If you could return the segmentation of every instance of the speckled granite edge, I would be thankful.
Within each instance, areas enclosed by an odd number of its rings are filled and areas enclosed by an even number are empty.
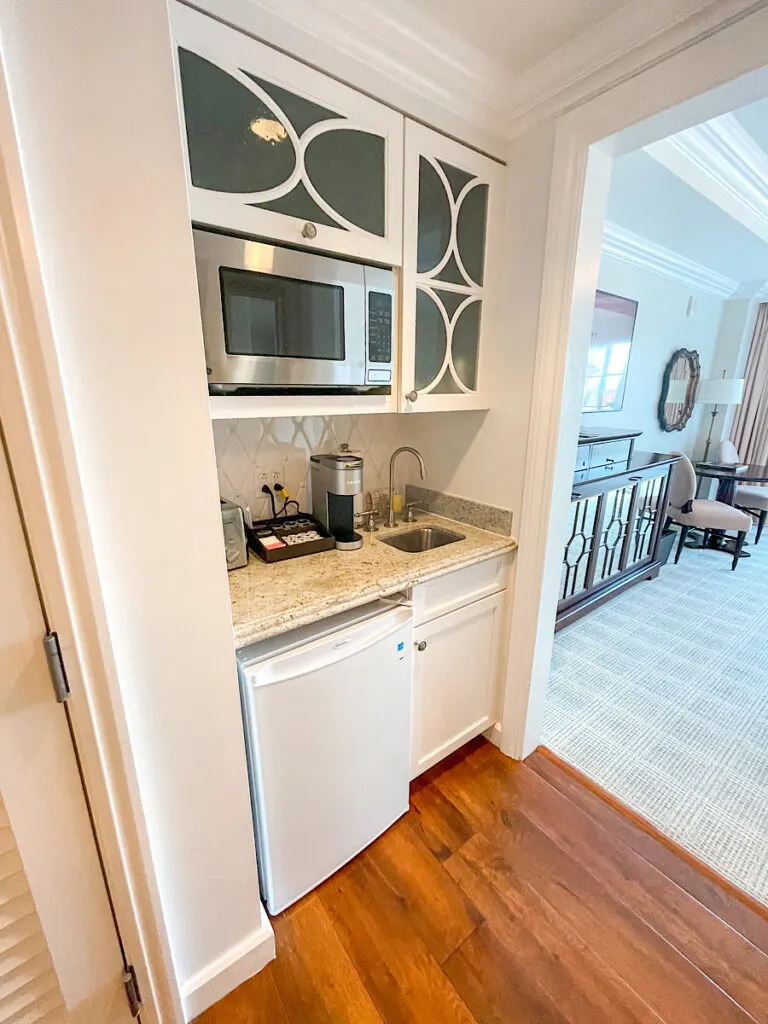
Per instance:
[[[512,536],[513,512],[507,509],[414,485],[406,484],[406,502],[414,502],[420,509],[506,537]]]
[[[330,551],[267,565],[251,554],[248,566],[229,573],[235,647],[239,648],[390,595],[464,567],[515,550],[516,540],[464,525],[465,537],[463,541],[414,556],[380,543],[380,537],[412,528],[400,523],[393,531],[383,527],[375,534],[364,533],[363,549],[351,552]],[[464,524],[448,523],[433,513],[419,517],[420,525],[442,525],[460,527]]]
[[[271,622],[262,622],[257,625],[241,626],[235,625],[234,632],[235,645],[237,650],[263,639],[269,638],[318,621],[324,618],[365,605],[379,598],[384,598],[447,574],[454,570],[466,567],[515,549],[517,544],[510,543],[507,547],[496,548],[457,560],[428,572],[410,574],[395,581],[389,580],[386,584],[354,592],[342,598],[330,599],[319,606],[304,608],[300,611],[275,617]]]

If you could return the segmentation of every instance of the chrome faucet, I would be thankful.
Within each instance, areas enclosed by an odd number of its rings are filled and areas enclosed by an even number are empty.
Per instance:
[[[393,453],[390,460],[389,482],[388,511],[387,527],[393,527],[397,525],[394,509],[394,466],[397,456],[401,453],[408,452],[414,455],[417,459],[419,463],[420,473],[422,480],[426,478],[426,468],[422,457],[418,450],[409,446],[403,446],[396,449]]]

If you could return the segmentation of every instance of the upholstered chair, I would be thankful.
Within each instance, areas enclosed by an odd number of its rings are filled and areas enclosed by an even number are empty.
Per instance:
[[[681,527],[680,536],[674,563],[679,562],[689,530],[693,528],[703,531],[706,543],[712,531],[736,531],[737,537],[731,570],[736,569],[746,536],[752,524],[750,516],[736,508],[723,502],[695,498],[696,476],[692,463],[682,452],[674,451],[669,453],[680,457],[673,470],[670,486],[668,516]]]
[[[748,512],[757,518],[757,530],[755,540],[755,544],[759,543],[768,514],[768,488],[760,485],[737,485],[734,500],[735,506]],[[731,440],[723,440],[719,447],[719,459],[721,463],[739,464],[741,460],[738,451]]]

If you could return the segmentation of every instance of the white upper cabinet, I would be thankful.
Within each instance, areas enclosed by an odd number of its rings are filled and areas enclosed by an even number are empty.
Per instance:
[[[422,125],[406,120],[403,261],[401,410],[410,412],[488,408],[488,401],[484,391],[484,355],[496,312],[486,296],[499,287],[497,275],[502,231],[504,166]]]
[[[402,262],[402,191],[404,119],[402,115],[283,54],[188,7],[174,3],[172,11],[180,101],[187,151],[192,220],[211,226],[394,266]]]

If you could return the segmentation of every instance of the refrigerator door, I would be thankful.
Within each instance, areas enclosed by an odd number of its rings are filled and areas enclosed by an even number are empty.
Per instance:
[[[263,895],[272,914],[282,911],[352,858],[407,810],[409,795],[412,629],[410,608],[396,607],[274,656],[240,666]]]

